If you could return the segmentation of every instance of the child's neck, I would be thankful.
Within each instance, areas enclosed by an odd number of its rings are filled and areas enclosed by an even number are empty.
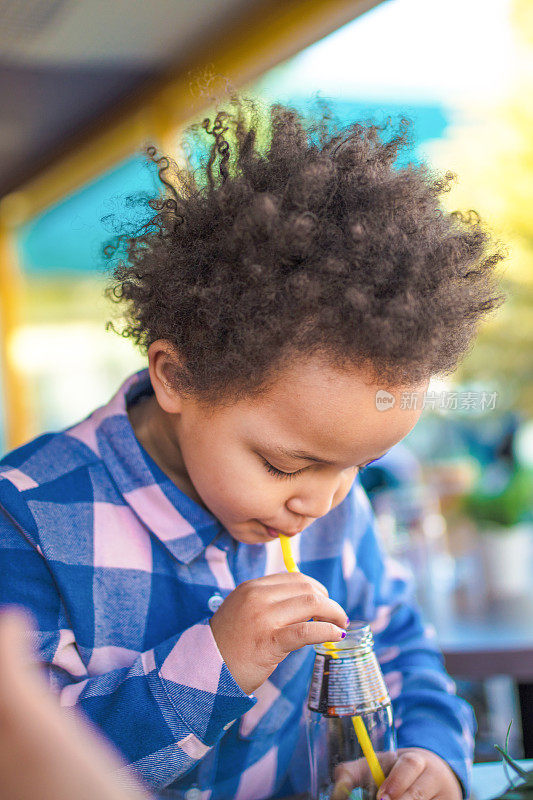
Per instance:
[[[138,441],[163,472],[171,479],[180,490],[204,508],[205,504],[197,493],[190,479],[182,457],[177,436],[170,424],[169,415],[160,408],[156,396],[153,394],[147,397],[142,397],[134,404],[127,408],[129,420]]]

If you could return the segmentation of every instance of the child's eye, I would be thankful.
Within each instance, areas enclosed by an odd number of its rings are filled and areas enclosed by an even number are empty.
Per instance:
[[[263,463],[264,461],[265,466],[269,473],[274,475],[280,478],[287,478],[289,479],[303,472],[305,470],[303,469],[298,470],[292,473],[285,472],[280,470],[276,468],[268,462],[265,458],[261,456]],[[361,466],[357,468],[359,474],[363,472],[370,464],[375,462],[371,461],[366,464]]]
[[[272,465],[265,459],[262,456],[262,459],[268,472],[280,478],[287,478],[289,479],[299,474],[305,470],[301,469],[295,472],[291,473],[286,472],[279,470]]]

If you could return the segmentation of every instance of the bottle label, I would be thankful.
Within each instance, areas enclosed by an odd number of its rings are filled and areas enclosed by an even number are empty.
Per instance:
[[[315,659],[308,700],[308,706],[311,710],[318,711],[321,705],[320,701],[322,692],[325,660],[325,656],[316,654]]]
[[[348,657],[342,658],[316,654],[308,701],[309,709],[327,716],[353,716],[364,711],[369,711],[390,703],[390,701],[384,680],[374,655],[366,654],[360,658]]]
[[[329,670],[330,674],[329,681],[328,704],[328,712],[336,715],[343,714],[354,714],[358,698],[358,673],[357,666],[354,659],[332,659],[329,665]]]

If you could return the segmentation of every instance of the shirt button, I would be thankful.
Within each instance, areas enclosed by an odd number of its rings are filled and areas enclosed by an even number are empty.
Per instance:
[[[215,612],[218,610],[224,601],[224,598],[219,594],[217,593],[212,595],[209,599],[207,604],[210,611]],[[188,798],[188,800],[196,800],[193,798]]]
[[[201,793],[200,789],[196,787],[191,787],[191,788],[187,790],[184,794],[185,800],[199,800]]]

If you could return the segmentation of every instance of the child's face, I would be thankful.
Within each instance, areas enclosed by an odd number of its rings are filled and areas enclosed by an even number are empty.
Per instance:
[[[189,495],[198,497],[236,540],[254,545],[271,541],[267,526],[289,534],[299,532],[342,502],[349,491],[359,468],[382,455],[403,438],[417,423],[421,410],[400,408],[401,391],[424,393],[429,382],[397,388],[391,391],[395,398],[395,406],[384,411],[376,409],[376,392],[386,387],[364,381],[369,379],[362,371],[340,372],[316,360],[298,361],[279,376],[275,385],[259,397],[207,412],[197,401],[183,398],[168,388],[163,379],[168,358],[163,342],[154,342],[149,351],[151,380],[157,400],[152,406],[151,441],[161,465]],[[327,463],[278,453],[276,448],[299,450],[331,462]],[[291,477],[277,476],[268,464],[282,472],[297,473]]]

